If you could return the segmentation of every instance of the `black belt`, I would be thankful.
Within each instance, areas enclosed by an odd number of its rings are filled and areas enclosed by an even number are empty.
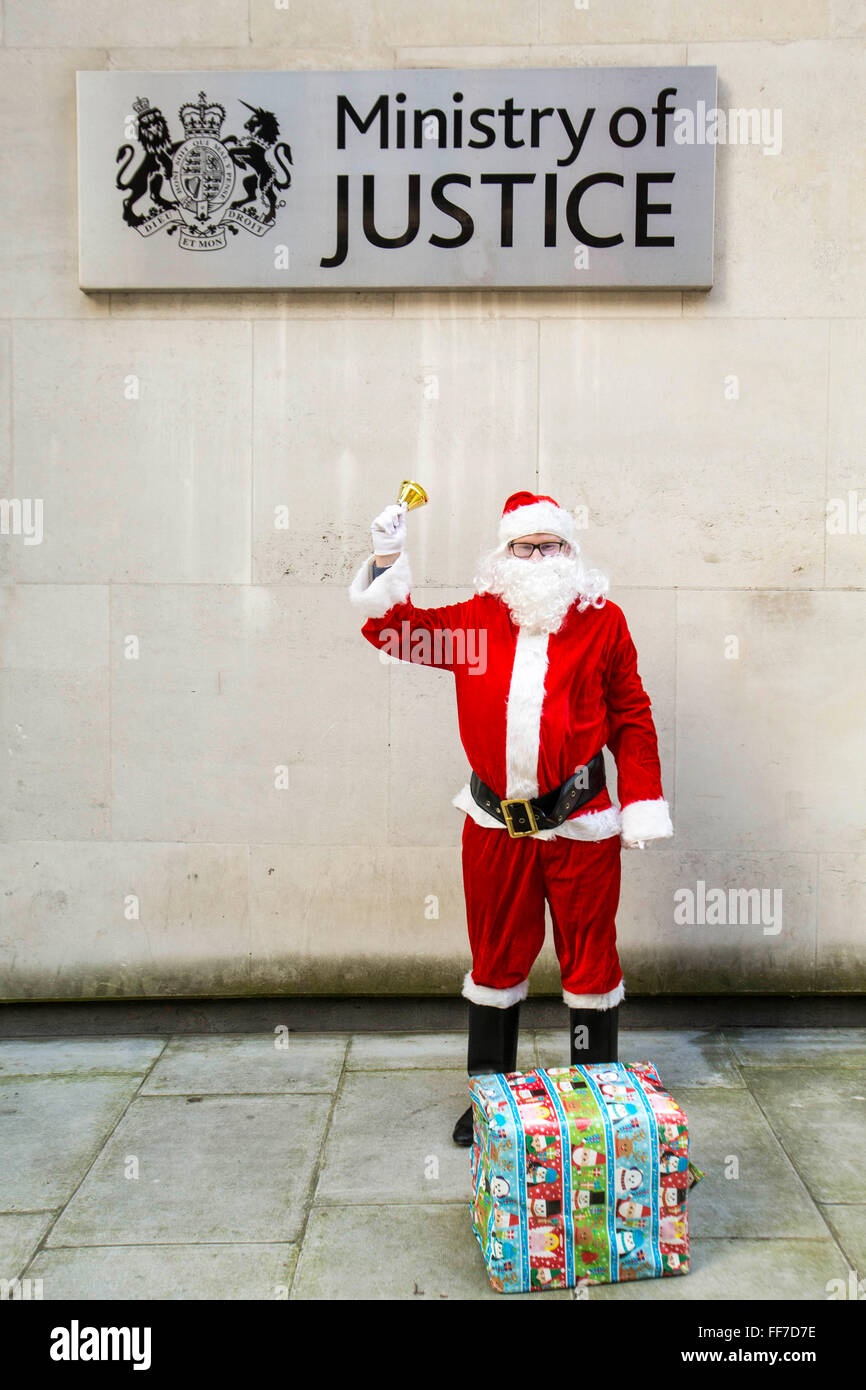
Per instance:
[[[540,830],[557,827],[580,806],[596,797],[606,786],[604,758],[601,751],[557,789],[535,798],[511,798],[501,799],[472,771],[469,787],[477,804],[504,824],[512,838],[533,834]]]

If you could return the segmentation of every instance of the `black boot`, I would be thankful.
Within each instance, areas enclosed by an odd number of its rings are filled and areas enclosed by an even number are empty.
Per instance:
[[[479,1005],[469,1000],[469,1026],[467,1068],[469,1076],[493,1073],[507,1073],[516,1071],[520,1002],[505,1009]],[[452,1136],[454,1143],[462,1147],[471,1146],[473,1139],[473,1112],[471,1104],[456,1123]]]
[[[572,1066],[590,1063],[618,1062],[618,1026],[619,1004],[607,1009],[570,1009],[570,1061]],[[588,1042],[586,1047],[579,1047],[576,1040],[576,1030],[584,1025],[588,1030]]]

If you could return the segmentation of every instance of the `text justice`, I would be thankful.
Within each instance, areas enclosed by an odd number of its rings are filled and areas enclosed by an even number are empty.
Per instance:
[[[631,244],[636,247],[671,247],[676,243],[673,235],[650,234],[648,217],[671,214],[672,204],[650,201],[651,184],[672,184],[675,172],[636,172],[629,202],[619,221],[630,228]],[[375,174],[362,174],[361,226],[367,242],[379,248],[395,250],[413,243],[421,228],[421,174],[408,174],[408,206],[405,230],[394,235],[385,235],[377,229],[375,211]],[[572,237],[586,247],[613,247],[626,240],[619,228],[607,229],[591,228],[585,224],[582,200],[589,190],[603,183],[625,188],[625,177],[613,172],[596,172],[579,179],[568,192],[564,207],[565,219]],[[449,237],[434,231],[426,238],[434,248],[457,249],[472,240],[479,209],[475,207],[475,216],[446,196],[445,189],[454,183],[471,189],[473,180],[466,174],[452,173],[435,178],[430,188],[430,205],[454,220],[460,229]],[[499,246],[512,247],[515,187],[535,183],[535,173],[479,175],[479,185],[499,185]],[[336,246],[333,254],[320,260],[322,268],[336,268],[347,259],[350,236],[350,175],[337,175]],[[559,194],[556,173],[545,173],[543,199],[535,195],[545,248],[557,247]]]

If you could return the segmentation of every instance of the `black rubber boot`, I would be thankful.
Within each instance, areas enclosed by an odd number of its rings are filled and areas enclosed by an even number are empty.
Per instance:
[[[516,1070],[520,1006],[519,1002],[505,1009],[479,1005],[470,1000],[467,1069],[470,1076],[491,1073],[508,1073]],[[473,1113],[471,1104],[458,1120],[452,1134],[453,1142],[462,1147],[470,1147],[473,1140]]]
[[[607,1009],[569,1009],[570,1021],[570,1062],[572,1066],[590,1063],[618,1062],[618,1028],[619,1004]],[[584,1047],[577,1046],[576,1029],[586,1026],[588,1033],[588,1045]]]

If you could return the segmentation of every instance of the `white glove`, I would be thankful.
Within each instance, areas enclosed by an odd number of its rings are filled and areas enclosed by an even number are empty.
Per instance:
[[[624,848],[631,849],[638,848],[642,850],[645,848],[645,841],[641,840],[634,841],[632,840],[623,840],[622,843]]]
[[[374,520],[371,525],[371,534],[374,554],[386,555],[399,554],[402,550],[407,539],[406,514],[408,510],[408,503],[390,503]]]

